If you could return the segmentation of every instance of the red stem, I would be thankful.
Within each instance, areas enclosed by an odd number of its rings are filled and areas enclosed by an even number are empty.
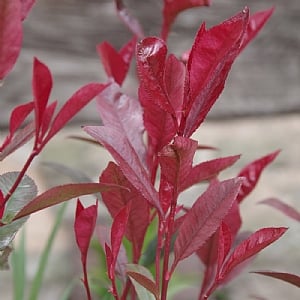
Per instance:
[[[87,299],[89,300],[93,300],[92,299],[89,286],[88,279],[86,264],[84,262],[83,267],[84,279],[84,283],[87,295]]]
[[[165,226],[164,222],[165,222],[162,218],[160,214],[158,214],[159,218],[158,231],[157,245],[156,252],[155,264],[156,274],[156,283],[158,290],[160,286],[160,264],[161,252],[163,244],[163,239]]]
[[[11,196],[15,191],[22,180],[27,171],[31,164],[34,158],[38,155],[39,151],[33,150],[28,158],[21,171],[20,171],[18,176],[12,187],[10,189],[8,193],[6,194],[5,199],[3,204],[4,206]]]
[[[162,278],[161,300],[166,300],[167,298],[167,291],[170,278],[170,275],[168,270],[169,266],[169,262],[171,247],[171,241],[173,230],[174,221],[176,210],[177,203],[176,198],[177,197],[174,197],[175,201],[172,201],[171,204],[170,213],[168,219],[168,226],[166,232],[165,240],[164,257],[163,267]]]

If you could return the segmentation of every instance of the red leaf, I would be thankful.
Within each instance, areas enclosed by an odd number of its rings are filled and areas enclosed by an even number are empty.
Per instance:
[[[30,214],[46,208],[80,196],[85,195],[92,194],[114,188],[121,188],[123,187],[97,183],[80,183],[78,184],[68,184],[60,186],[55,187],[48,190],[35,198],[30,202],[15,216],[14,220],[18,219],[25,216],[30,215]]]
[[[205,264],[206,268],[202,285],[201,292],[199,299],[205,299],[204,294],[207,298],[213,291],[217,287],[215,280],[230,249],[232,244],[231,233],[229,229],[223,221],[221,225],[218,229],[210,239],[197,251],[197,255],[201,258],[202,262]]]
[[[108,76],[113,78],[115,82],[116,82],[120,85],[122,84],[125,78],[128,71],[131,60],[134,53],[136,40],[135,38],[128,42],[118,53],[107,41],[102,43],[97,46],[97,50],[100,57],[106,73]]]
[[[254,161],[249,164],[242,169],[238,175],[238,177],[242,177],[244,178],[239,194],[236,201],[240,202],[254,189],[260,177],[262,172],[267,165],[268,165],[276,158],[280,151],[276,151],[274,152]]]
[[[300,288],[300,276],[294,274],[282,272],[266,271],[254,271],[250,273],[254,273],[270,277],[278,279],[284,281]]]
[[[230,231],[232,236],[232,240],[234,240],[242,224],[242,222],[240,212],[240,208],[238,203],[237,200],[235,200],[227,215],[226,216],[223,221],[228,227]]]
[[[95,228],[97,218],[98,200],[95,205],[90,206],[85,209],[78,198],[77,204],[75,221],[74,226],[76,241],[81,253],[81,259],[84,266],[86,265],[87,255],[88,250],[91,238]]]
[[[118,256],[120,249],[127,225],[129,214],[131,203],[130,201],[127,205],[122,208],[114,218],[113,223],[111,229],[111,250],[113,259],[110,268],[114,271],[116,266]],[[114,273],[113,274],[112,278],[114,278]]]
[[[97,102],[100,116],[102,121],[105,126],[114,128],[121,132],[125,135],[128,140],[130,144],[134,149],[137,154],[142,164],[146,166],[146,148],[143,141],[143,137],[144,129],[142,117],[142,110],[138,101],[133,99],[126,95],[121,93],[118,85],[113,83],[104,90],[97,98]]]
[[[3,80],[5,76],[9,73],[15,64],[20,52],[21,48],[23,32],[22,33],[21,10],[21,5],[20,0],[1,0],[0,5],[0,80]]]
[[[209,161],[203,162],[193,167],[189,176],[185,177],[182,181],[179,189],[182,191],[196,184],[206,180],[209,180],[215,177],[223,170],[229,167],[235,163],[240,157],[240,155],[234,155],[236,156],[231,156],[215,159]]]
[[[242,45],[240,51],[241,51],[247,46],[249,42],[253,40],[258,33],[269,19],[273,13],[274,11],[274,6],[273,8],[263,11],[258,12],[251,16],[250,17],[245,36],[242,42]]]
[[[35,3],[35,0],[21,0],[22,7],[21,11],[22,21],[26,18],[32,7]]]
[[[144,36],[143,30],[140,24],[137,19],[130,15],[124,4],[122,0],[115,0],[116,7],[117,11],[119,17],[129,30],[140,39],[142,39]]]
[[[53,122],[49,131],[47,135],[43,141],[43,146],[61,129],[85,106],[101,92],[108,85],[106,84],[91,83],[84,86],[74,93],[64,105],[58,113]]]
[[[41,137],[44,137],[49,129],[50,124],[52,120],[57,104],[57,101],[56,101],[52,103],[45,109],[45,111],[41,126]]]
[[[257,231],[237,246],[224,265],[219,275],[219,281],[223,283],[233,270],[240,264],[256,254],[281,237],[285,232],[288,228],[279,227],[281,228],[264,228]]]
[[[137,46],[137,68],[139,76],[140,81],[140,85],[144,90],[151,98],[151,102],[167,112],[175,116],[174,110],[169,100],[165,85],[164,79],[166,58],[167,54],[167,47],[163,40],[155,37],[149,37],[142,40]]]
[[[194,7],[205,6],[209,6],[211,1],[209,0],[164,0],[163,17],[163,23],[162,27],[161,36],[164,40],[166,40],[170,30],[170,28],[175,19],[179,13],[186,9],[188,9]]]
[[[43,117],[48,101],[52,87],[52,76],[50,71],[46,65],[41,62],[36,58],[34,58],[33,69],[33,74],[32,85],[33,95],[35,107],[35,111],[36,133],[36,138],[39,138],[39,131],[42,123]]]
[[[87,272],[87,255],[91,238],[95,228],[97,218],[98,202],[96,204],[86,208],[83,207],[81,203],[78,198],[77,204],[76,215],[74,225],[76,240],[78,246],[81,253],[81,260],[83,268],[84,276],[83,282],[87,293],[87,299],[91,299],[90,289],[89,286]]]
[[[274,198],[268,198],[258,203],[262,204],[266,204],[272,207],[277,209],[287,216],[299,222],[300,222],[300,212],[299,212],[294,208],[278,199]]]
[[[179,261],[189,256],[200,248],[217,229],[228,212],[236,197],[241,184],[241,180],[237,178],[221,182],[213,181],[208,188],[197,200],[192,207],[187,213],[182,224],[179,228],[178,235],[175,242],[174,253],[175,251],[175,257],[172,268],[173,271]]]
[[[149,224],[150,216],[149,206],[147,202],[125,177],[118,166],[111,161],[106,169],[105,169],[100,178],[100,182],[106,184],[114,184],[126,187],[129,190],[111,190],[106,192],[102,192],[102,199],[112,217],[115,218],[120,209],[132,201],[130,209],[125,236],[132,242],[133,248],[133,260],[135,263],[139,260],[146,231]]]
[[[10,142],[14,135],[17,129],[19,129],[22,124],[26,118],[30,113],[33,110],[34,106],[33,102],[28,102],[28,103],[20,105],[14,108],[14,109],[11,114],[10,118],[9,131],[9,135],[8,135],[0,148],[1,153],[4,149]]]
[[[143,113],[144,121],[144,125],[148,134],[149,142],[148,141],[149,160],[150,158],[149,165],[152,166],[152,156],[157,154],[160,150],[172,140],[176,133],[176,128],[173,117],[154,103],[151,96],[140,86],[139,91],[139,99],[144,109],[144,115]]]
[[[181,130],[184,136],[190,136],[199,126],[202,123],[210,109],[217,99],[224,87],[224,84],[232,64],[239,52],[240,46],[245,34],[246,27],[248,23],[249,13],[247,9],[219,25],[207,30],[203,24],[197,35],[190,54],[187,66],[188,72],[188,78],[189,86],[187,87],[189,92],[187,99],[185,101],[183,110],[184,114],[184,118],[181,126]]]
[[[0,188],[0,221],[1,219],[3,216],[3,215],[5,208],[5,198]]]
[[[181,182],[185,180],[189,176],[192,169],[193,158],[197,148],[197,142],[191,139],[178,136],[176,136],[173,144],[165,146],[159,154],[159,162],[161,166],[161,173],[176,190],[177,190]]]
[[[170,102],[172,106],[175,113],[176,119],[179,126],[180,120],[182,113],[182,109],[184,94],[184,85],[185,81],[186,71],[185,65],[174,56],[171,54],[166,58],[164,79],[165,83],[165,88]]]
[[[1,147],[0,156],[0,161],[4,160],[3,159],[26,143],[34,136],[35,132],[35,123],[31,122],[23,128],[17,131],[12,138],[7,141],[5,139],[5,145],[2,149]]]

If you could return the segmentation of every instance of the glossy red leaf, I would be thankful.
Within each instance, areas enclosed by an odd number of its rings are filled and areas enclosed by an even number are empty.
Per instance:
[[[235,200],[241,184],[241,180],[237,178],[232,179],[221,182],[216,181],[212,182],[208,188],[196,201],[190,210],[187,212],[183,222],[179,228],[174,248],[175,257],[172,268],[173,271],[179,261],[189,256],[199,249],[218,228]]]
[[[106,192],[102,192],[102,199],[112,217],[115,218],[118,212],[131,201],[133,203],[131,204],[125,236],[132,242],[133,252],[133,261],[137,263],[140,257],[146,231],[150,221],[150,209],[148,203],[126,178],[123,174],[118,166],[111,161],[103,172],[100,178],[100,182],[106,184],[114,184],[126,187],[129,190],[111,190]]]
[[[101,92],[108,85],[106,84],[91,83],[82,87],[72,95],[69,99],[63,106],[58,113],[52,123],[49,131],[47,135],[43,141],[43,146],[60,130],[83,108]]]
[[[209,6],[211,1],[209,0],[164,0],[163,17],[163,23],[162,27],[161,36],[164,40],[166,40],[170,30],[170,28],[175,19],[179,13],[186,9],[203,6]]]
[[[241,51],[247,46],[249,42],[251,42],[269,19],[272,15],[274,11],[274,7],[267,10],[261,11],[254,14],[250,16],[249,22],[247,28],[245,36],[242,42],[242,47],[241,45],[240,51]]]
[[[36,58],[34,58],[33,69],[33,75],[32,84],[33,96],[35,108],[35,112],[36,132],[37,138],[39,138],[39,131],[42,123],[43,117],[49,98],[52,87],[53,82],[51,73],[47,66],[40,61]]]
[[[156,105],[170,114],[175,115],[173,108],[169,100],[165,85],[164,79],[166,58],[167,58],[167,47],[163,40],[155,37],[147,37],[140,42],[137,46],[137,68],[140,81],[140,85],[151,98],[152,105]]]
[[[112,280],[114,279],[114,275],[113,260],[113,255],[111,249],[108,245],[108,244],[105,243],[105,253],[107,266],[108,274],[109,279]]]
[[[97,46],[97,50],[102,62],[105,71],[108,76],[113,78],[115,82],[116,82],[120,85],[122,84],[125,78],[128,71],[131,60],[135,50],[136,39],[135,38],[130,41],[118,52],[107,42],[102,43]]]
[[[242,40],[243,40],[249,17],[249,11],[246,9],[240,13],[220,24],[208,30],[202,25],[197,35],[191,51],[187,65],[188,75],[188,96],[185,101],[183,110],[184,116],[181,126],[181,131],[183,135],[189,137],[200,125],[224,88],[225,81],[232,65],[239,52]]]
[[[15,216],[14,220],[15,220],[33,213],[46,208],[63,202],[83,195],[93,194],[110,189],[117,188],[121,188],[123,187],[110,185],[99,183],[80,183],[78,184],[68,184],[60,186],[54,187],[39,195],[30,202]]]
[[[243,177],[243,183],[241,189],[237,198],[237,201],[240,202],[254,189],[264,169],[276,158],[280,151],[276,151],[274,152],[269,154],[261,158],[254,161],[247,165],[242,169],[238,175],[238,177]]]
[[[130,14],[126,8],[123,2],[123,0],[115,0],[116,7],[117,11],[119,17],[128,29],[135,35],[140,39],[141,39],[145,36],[144,35],[142,27],[137,19],[131,15]]]
[[[0,80],[3,80],[5,76],[9,73],[15,64],[20,52],[21,48],[23,33],[22,31],[21,12],[22,7],[21,6],[20,0],[1,0],[0,5]]]
[[[234,250],[224,265],[218,279],[221,282],[225,281],[227,276],[230,276],[230,274],[237,266],[256,254],[281,237],[285,232],[288,228],[279,227],[281,228],[264,228],[257,231],[251,235],[245,240],[238,245]]]
[[[235,163],[240,157],[240,155],[234,155],[236,156],[231,156],[220,158],[215,159],[208,161],[203,162],[193,167],[191,171],[189,176],[185,177],[182,181],[179,188],[181,192],[182,191],[194,185],[203,181],[212,179],[218,175],[221,171],[229,167]]]
[[[177,129],[174,122],[172,115],[163,110],[153,102],[152,98],[140,85],[139,92],[139,99],[143,107],[144,111],[143,115],[144,123],[148,136],[149,140],[148,146],[148,150],[149,158],[153,159],[152,156],[157,154],[160,150],[172,140],[176,133]],[[151,167],[152,163],[150,160],[149,164]]]
[[[268,198],[258,203],[263,204],[265,204],[277,209],[287,216],[299,222],[300,222],[300,212],[299,212],[294,208],[278,199],[274,198]]]
[[[185,82],[186,70],[185,65],[174,56],[171,54],[166,58],[164,79],[165,83],[165,88],[171,105],[172,105],[178,125],[179,126],[182,113],[182,108],[184,96],[184,86]]]
[[[9,130],[9,135],[8,135],[0,148],[1,153],[8,144],[9,144],[15,133],[17,129],[19,129],[21,125],[22,125],[24,121],[30,113],[33,110],[34,106],[33,102],[27,102],[29,103],[22,104],[14,108],[12,112],[10,117]]]
[[[270,277],[281,280],[285,282],[289,283],[300,288],[300,276],[294,274],[282,272],[266,271],[254,271],[250,273],[253,273],[258,274]]]

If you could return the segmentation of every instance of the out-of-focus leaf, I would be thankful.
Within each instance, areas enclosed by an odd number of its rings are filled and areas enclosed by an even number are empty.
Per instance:
[[[21,17],[22,13],[21,9],[22,9],[20,0],[1,0],[0,3],[0,80],[3,80],[7,74],[11,71],[19,55],[21,48],[23,34]]]
[[[133,251],[133,261],[136,262],[139,260],[146,231],[149,224],[150,216],[150,209],[148,203],[127,179],[123,174],[118,166],[111,161],[103,172],[100,178],[100,183],[121,185],[128,188],[128,190],[111,190],[106,192],[102,192],[102,199],[112,217],[115,218],[121,208],[122,208],[130,202],[134,203],[130,208],[126,230],[125,235],[132,243]]]
[[[36,58],[34,58],[33,67],[33,72],[32,87],[33,95],[35,110],[36,132],[36,138],[39,138],[40,127],[41,127],[43,120],[44,113],[46,109],[53,83],[51,72],[47,66]]]
[[[131,32],[140,39],[142,39],[144,36],[143,30],[138,20],[134,17],[130,15],[123,2],[123,0],[115,0],[116,7],[118,15],[122,21]]]
[[[35,126],[34,122],[32,122],[28,124],[23,128],[17,131],[14,135],[0,152],[0,161],[4,160],[7,156],[15,151],[25,144],[31,139],[34,137],[35,133]]]
[[[274,152],[269,154],[261,158],[254,161],[247,165],[242,169],[238,175],[238,177],[244,177],[243,182],[239,193],[237,199],[238,202],[241,202],[255,187],[264,169],[276,158],[280,151],[276,151]]]
[[[166,40],[170,30],[170,28],[175,19],[179,13],[186,9],[193,8],[191,7],[209,6],[211,1],[209,0],[164,0],[163,17],[163,23],[162,27],[161,36],[164,40]]]
[[[282,227],[278,228],[264,228],[257,231],[251,235],[245,240],[238,245],[234,250],[224,265],[220,273],[218,280],[221,282],[225,281],[227,276],[230,276],[230,273],[240,264],[256,254],[281,237],[285,232],[287,228]]]
[[[74,228],[76,239],[77,244],[81,253],[81,260],[83,268],[84,276],[83,280],[87,294],[87,298],[90,300],[91,298],[90,291],[87,274],[87,255],[92,235],[94,231],[96,223],[98,212],[97,213],[98,207],[98,200],[95,205],[92,205],[86,208],[84,208],[78,198],[77,204],[75,220],[74,224]]]
[[[228,212],[234,201],[240,188],[241,182],[239,178],[232,179],[221,182],[216,181],[212,182],[208,188],[196,201],[192,207],[187,213],[178,231],[178,235],[175,242],[174,252],[175,256],[172,268],[173,271],[179,261],[189,256],[202,246],[217,229]]]
[[[86,105],[100,93],[108,85],[106,84],[91,83],[82,87],[72,95],[69,99],[60,110],[56,116],[47,135],[43,141],[43,146],[68,122]]]
[[[300,212],[299,212],[294,208],[278,199],[274,198],[268,198],[258,203],[261,204],[265,204],[277,209],[287,216],[299,222],[300,222]]]
[[[152,275],[150,271],[144,267],[140,265],[132,264],[128,264],[127,267],[127,274],[129,275],[130,279],[132,282],[138,295],[139,299],[147,299],[151,300],[155,299],[158,300],[159,298],[159,291],[155,283]]]
[[[20,1],[22,5],[21,12],[22,20],[24,20],[27,16],[31,9],[35,3],[36,0],[20,0]]]
[[[188,93],[183,107],[184,117],[181,123],[181,131],[183,135],[189,137],[201,124],[224,88],[225,81],[232,65],[239,51],[245,32],[249,17],[249,11],[245,8],[243,11],[222,23],[208,30],[202,25],[197,35],[190,54],[187,65],[188,75]]]
[[[5,248],[0,250],[0,271],[4,270],[8,270],[9,269],[9,265],[8,260],[10,255],[13,250],[11,247],[8,246],[6,247]]]
[[[14,238],[17,232],[23,225],[26,221],[27,221],[28,217],[24,217],[24,218],[19,219],[8,224],[4,225],[0,227],[0,251],[1,251],[10,245]]]
[[[24,216],[27,216],[33,213],[46,208],[80,196],[85,195],[97,193],[103,191],[114,188],[121,188],[123,187],[97,183],[80,183],[78,184],[68,184],[52,188],[43,193],[39,195],[30,202],[16,215],[14,219],[18,219]]]
[[[278,279],[291,284],[300,288],[300,276],[294,274],[282,272],[266,271],[252,271],[251,273],[259,274],[262,275]]]
[[[9,133],[0,147],[0,151],[3,152],[5,148],[9,146],[10,143],[13,138],[15,133],[20,127],[26,118],[34,108],[33,102],[27,102],[29,103],[22,104],[15,107],[10,116],[9,125]]]
[[[136,38],[132,38],[118,53],[108,42],[103,42],[97,46],[97,51],[99,55],[105,70],[106,74],[114,79],[114,81],[120,85],[122,85],[128,71],[130,63],[132,59],[135,49]]]
[[[223,170],[229,167],[235,163],[240,157],[240,155],[234,155],[236,156],[231,156],[220,158],[215,159],[208,161],[203,162],[193,167],[190,173],[190,175],[183,179],[179,187],[180,191],[182,191],[192,186],[197,183],[214,178],[215,177]]]
[[[37,187],[32,179],[26,175],[22,179],[20,183],[14,193],[10,197],[7,203],[6,202],[4,213],[1,222],[5,224],[10,223],[14,218],[30,201],[36,197],[37,193]],[[11,172],[0,175],[0,188],[5,195],[7,194],[19,175],[19,172]]]
[[[262,28],[272,15],[274,11],[274,7],[270,8],[270,9],[258,12],[250,16],[249,22],[247,28],[245,36],[242,42],[242,44],[240,50],[241,51],[247,46],[249,42],[251,42]]]

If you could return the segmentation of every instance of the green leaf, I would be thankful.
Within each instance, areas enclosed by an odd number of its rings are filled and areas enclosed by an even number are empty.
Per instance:
[[[131,281],[135,288],[137,294],[140,300],[158,300],[159,298],[159,291],[153,279],[152,275],[149,270],[142,266],[134,264],[127,264],[127,273],[129,276]]]
[[[14,219],[18,219],[22,217],[30,215],[30,214],[38,211],[55,205],[74,198],[84,195],[92,194],[114,188],[123,188],[120,186],[107,184],[95,183],[81,183],[79,184],[68,184],[60,186],[55,187],[50,189],[38,196],[29,203],[16,215]]]
[[[25,175],[18,186],[15,192],[11,196],[6,204],[4,214],[1,221],[2,223],[7,224],[11,222],[20,210],[30,202],[37,194],[37,188],[33,180],[29,176]],[[19,172],[8,172],[0,176],[0,188],[5,196],[7,194],[19,175]]]

